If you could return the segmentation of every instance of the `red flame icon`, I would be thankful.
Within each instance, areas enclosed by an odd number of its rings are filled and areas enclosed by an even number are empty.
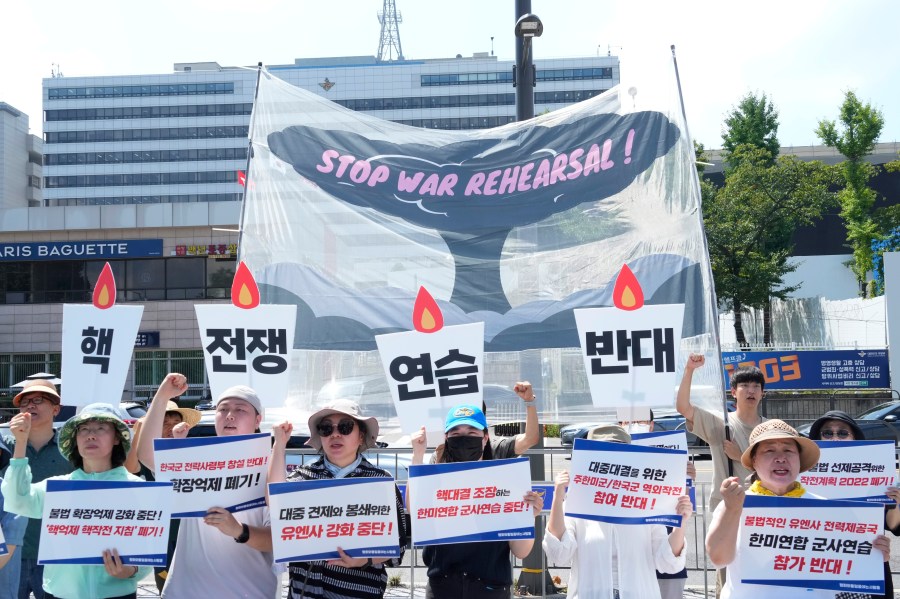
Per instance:
[[[95,307],[101,309],[107,309],[113,306],[116,300],[116,286],[114,277],[109,263],[107,262],[103,268],[93,290],[92,302]]]
[[[613,301],[615,306],[620,309],[630,311],[640,309],[644,304],[644,298],[642,289],[631,269],[624,263],[614,285],[613,296]]]
[[[443,315],[435,300],[431,295],[424,287],[420,287],[415,301],[413,313],[413,325],[416,330],[423,333],[432,333],[440,330],[443,326]]]
[[[244,309],[251,309],[257,307],[260,302],[260,294],[255,279],[247,266],[242,260],[239,264],[234,277],[231,290],[232,303],[237,307]]]

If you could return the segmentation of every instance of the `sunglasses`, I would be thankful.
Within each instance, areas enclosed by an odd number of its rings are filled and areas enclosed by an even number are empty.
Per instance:
[[[841,429],[836,431],[830,430],[823,430],[819,433],[823,439],[831,439],[833,438],[846,439],[851,436],[851,432],[845,429]]]
[[[350,434],[354,430],[355,424],[355,420],[345,420],[340,421],[336,426],[329,422],[320,422],[316,427],[317,431],[320,436],[327,437],[331,436],[336,428],[339,434],[345,436]]]

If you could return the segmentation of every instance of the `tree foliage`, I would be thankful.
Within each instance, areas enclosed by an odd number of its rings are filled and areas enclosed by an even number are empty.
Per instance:
[[[866,277],[872,263],[872,242],[880,237],[881,227],[874,214],[874,205],[878,195],[867,185],[877,170],[863,159],[872,152],[884,125],[884,120],[880,111],[868,104],[861,102],[852,91],[847,91],[840,110],[839,121],[820,120],[816,133],[825,144],[836,149],[847,159],[840,165],[844,188],[837,194],[841,209],[840,213],[847,230],[847,241],[853,252],[851,268],[857,280],[861,297],[865,297],[867,293]]]
[[[797,288],[783,284],[783,277],[796,269],[787,262],[793,248],[792,237],[797,227],[814,223],[836,200],[828,187],[836,182],[834,169],[819,162],[804,162],[794,157],[780,157],[772,165],[769,150],[743,145],[734,149],[735,165],[727,176],[724,187],[717,190],[708,182],[702,182],[704,220],[717,296],[726,309],[734,310],[736,332],[740,345],[748,344],[741,325],[741,313],[745,307],[764,308],[772,297],[783,299]]]
[[[773,165],[780,149],[777,133],[779,124],[778,119],[778,112],[769,98],[764,94],[758,96],[748,92],[731,110],[725,118],[722,137],[723,143],[724,157],[730,168],[736,167],[738,158],[735,154],[738,147],[744,145],[749,145],[766,151],[770,157],[768,163]]]

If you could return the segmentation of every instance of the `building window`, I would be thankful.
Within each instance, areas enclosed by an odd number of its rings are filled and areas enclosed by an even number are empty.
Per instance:
[[[155,96],[204,95],[234,94],[234,82],[224,82],[222,83],[212,83],[145,85],[101,86],[66,88],[48,88],[48,100],[139,97]],[[190,70],[190,66],[185,68],[186,72]]]
[[[100,120],[110,120],[183,117],[188,118],[221,116],[250,115],[252,108],[252,103],[240,103],[238,104],[184,105],[166,106],[128,107],[73,109],[51,110],[45,110],[45,122]]]
[[[249,130],[248,126],[209,126],[201,127],[108,130],[65,131],[44,133],[45,142],[49,144],[70,143],[79,143],[144,141],[197,139],[248,138]]]

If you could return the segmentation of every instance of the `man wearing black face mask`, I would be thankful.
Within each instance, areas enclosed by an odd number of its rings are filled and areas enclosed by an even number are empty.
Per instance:
[[[533,539],[450,544],[424,547],[423,559],[428,568],[427,572],[429,580],[426,590],[426,599],[456,599],[463,597],[474,599],[508,599],[512,582],[512,569],[510,563],[510,552],[521,559],[529,554],[533,545]],[[464,405],[451,409],[445,421],[445,439],[443,451],[431,460],[443,463],[477,461],[491,458],[489,440],[485,415],[478,406]],[[412,464],[422,464],[426,447],[424,429],[412,436],[413,454]],[[525,499],[538,513],[543,500],[530,491]]]

